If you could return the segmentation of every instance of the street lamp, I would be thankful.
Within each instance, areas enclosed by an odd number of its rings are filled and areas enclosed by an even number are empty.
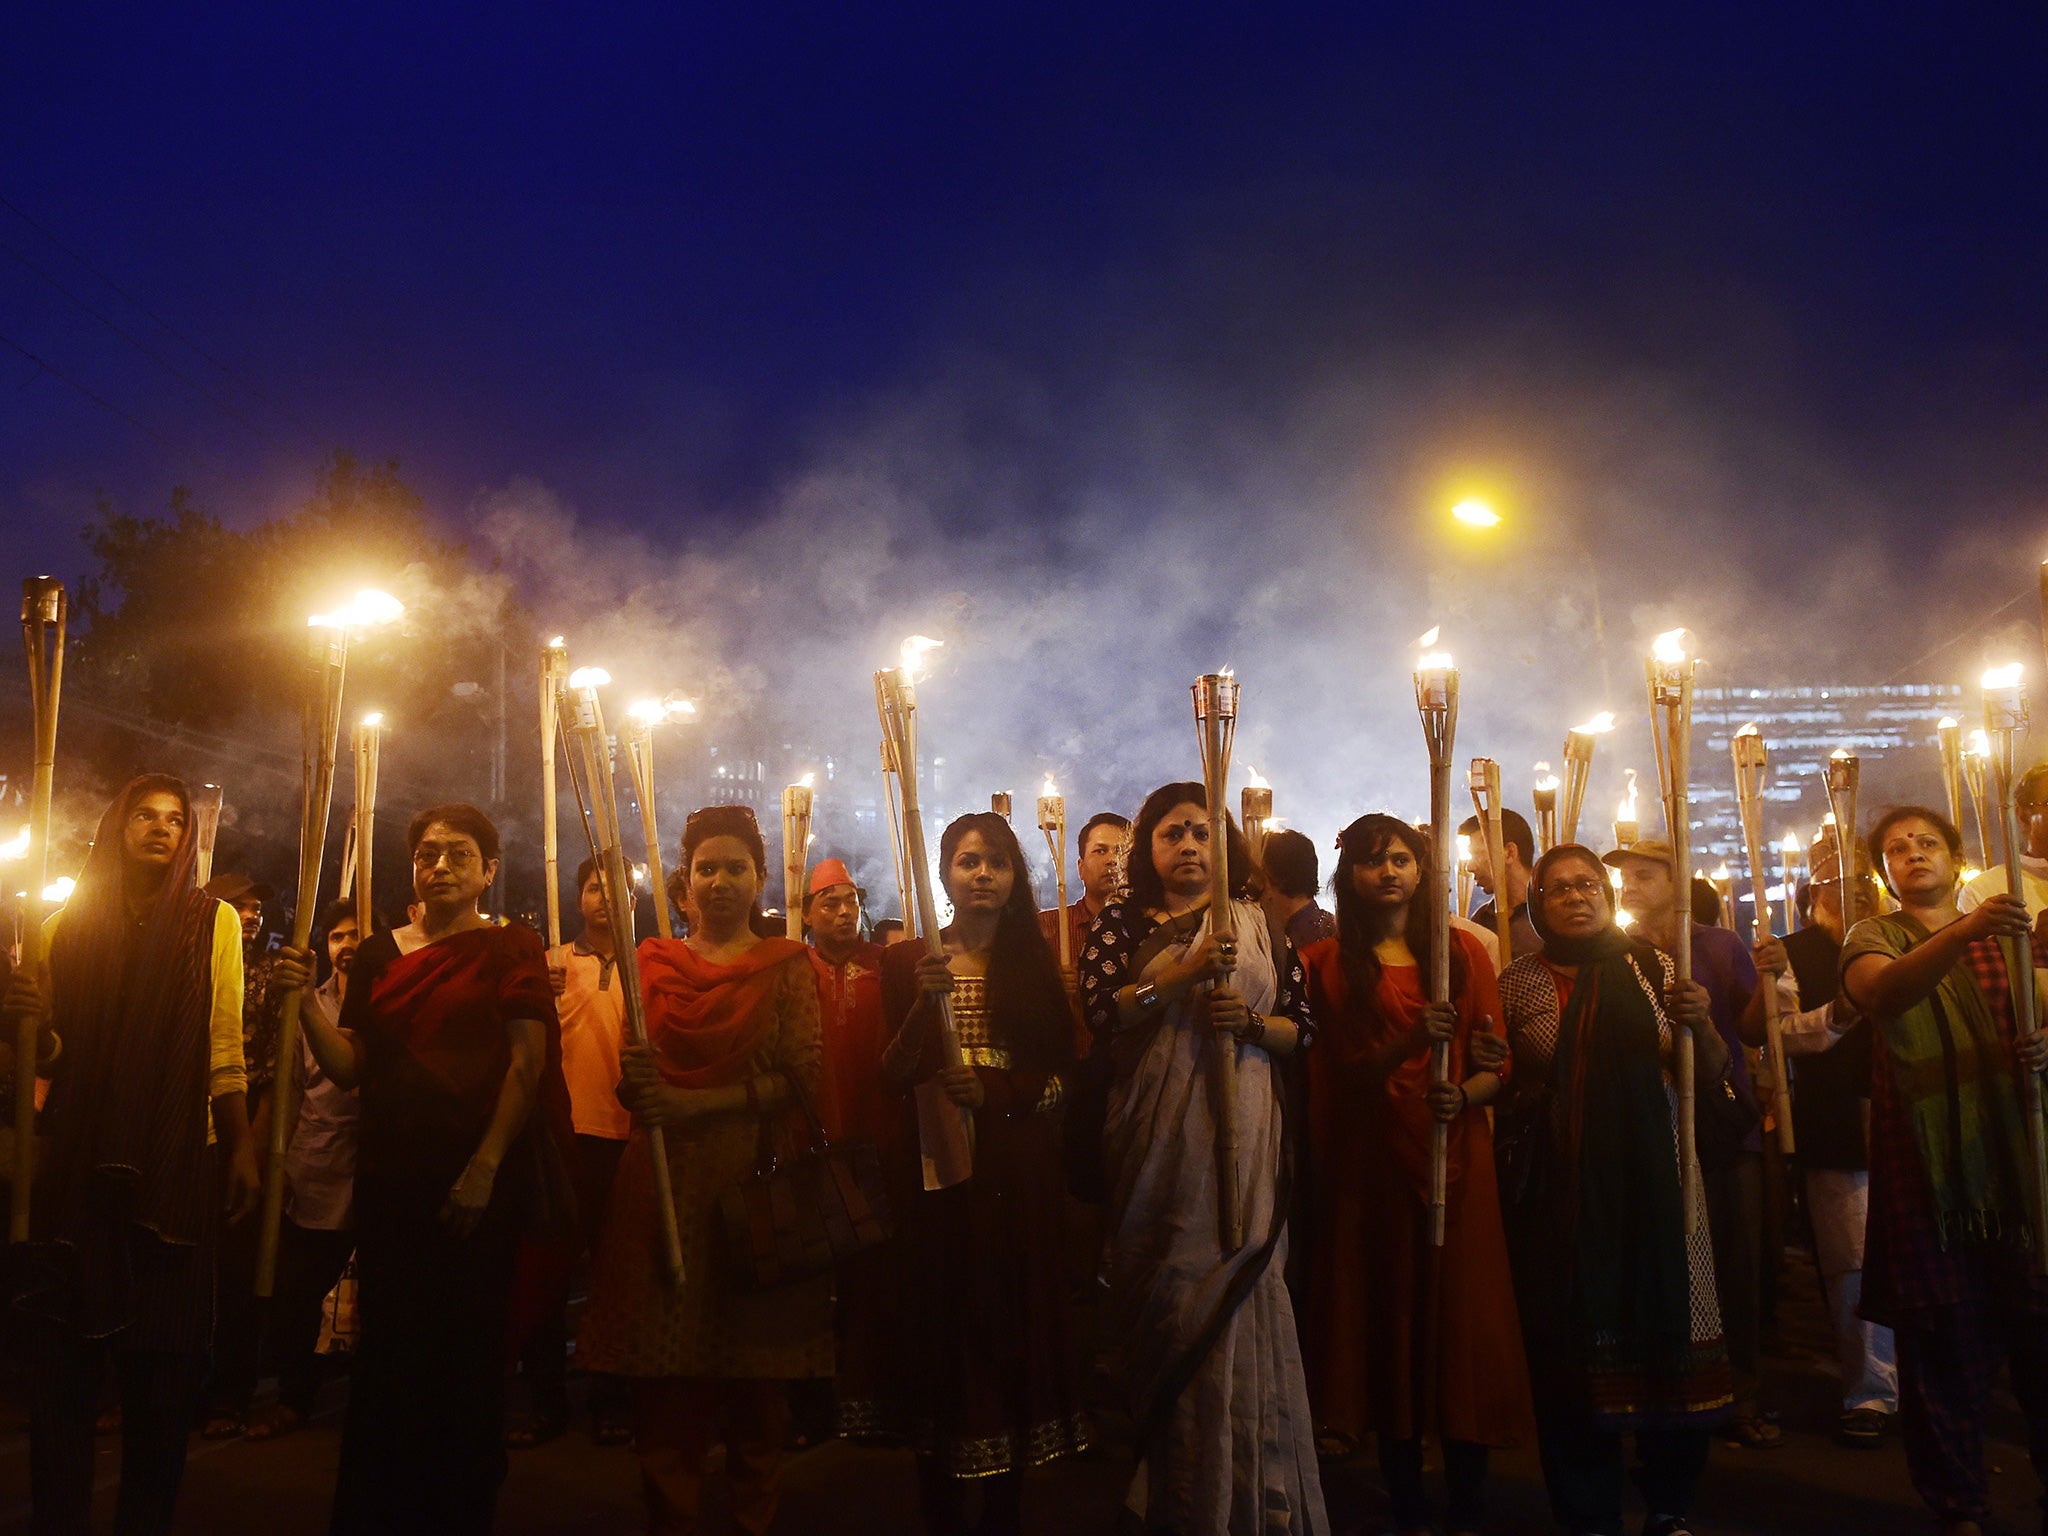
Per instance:
[[[1612,691],[1603,610],[1600,596],[1597,565],[1590,549],[1579,536],[1571,535],[1571,546],[1584,562],[1591,602],[1595,645],[1601,670],[1603,698],[1612,696]],[[1505,520],[1487,501],[1474,497],[1458,501],[1450,510],[1451,517],[1465,526],[1481,530],[1495,530],[1505,526]]]

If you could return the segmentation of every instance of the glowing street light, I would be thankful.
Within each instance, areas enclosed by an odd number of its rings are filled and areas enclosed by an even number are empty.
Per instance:
[[[1503,520],[1485,501],[1477,498],[1468,498],[1457,503],[1451,510],[1452,517],[1462,523],[1475,528],[1491,529],[1500,526]]]

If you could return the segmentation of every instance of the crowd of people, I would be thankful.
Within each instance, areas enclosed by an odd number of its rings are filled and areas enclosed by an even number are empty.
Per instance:
[[[1760,1453],[1781,1444],[1759,1363],[1785,1189],[1798,1185],[1840,1353],[1844,1445],[1902,1444],[1913,1483],[1945,1533],[1971,1536],[1988,1516],[1984,1431],[1995,1376],[2008,1363],[2038,1459],[2048,1455],[2048,1296],[2028,1125],[2048,1040],[2015,1014],[2014,953],[2048,887],[2009,894],[1998,871],[1961,886],[1961,836],[1936,810],[1888,809],[1846,859],[1819,845],[1796,931],[1748,944],[1705,914],[1665,843],[1541,848],[1511,812],[1499,869],[1478,860],[1489,907],[1440,936],[1427,831],[1377,813],[1344,828],[1326,887],[1314,845],[1293,831],[1216,844],[1202,784],[1163,784],[1130,820],[1105,812],[1082,827],[1069,928],[1039,906],[1012,826],[993,811],[953,820],[938,845],[949,923],[931,944],[881,932],[843,861],[810,869],[801,943],[761,917],[768,851],[750,810],[712,805],[689,816],[667,894],[683,937],[628,940],[594,860],[575,872],[576,936],[558,947],[481,907],[501,873],[498,829],[472,805],[429,806],[409,822],[412,898],[403,923],[362,930],[354,903],[326,907],[309,950],[261,943],[271,891],[234,872],[197,884],[189,795],[178,780],[146,773],[109,805],[71,898],[48,921],[47,965],[11,974],[0,1011],[36,1021],[43,1099],[32,1242],[10,1318],[29,1370],[35,1531],[89,1530],[95,1428],[111,1373],[122,1439],[118,1531],[168,1529],[191,1434],[274,1438],[302,1428],[341,1341],[350,1374],[333,1531],[487,1533],[511,1454],[568,1430],[573,1357],[595,1440],[635,1448],[651,1532],[696,1532],[717,1448],[735,1523],[767,1532],[789,1450],[828,1432],[912,1449],[927,1531],[1021,1533],[1033,1468],[1094,1446],[1100,1409],[1127,1416],[1136,1453],[1121,1528],[1189,1536],[1329,1532],[1321,1469],[1374,1448],[1398,1531],[1483,1531],[1491,1453],[1533,1444],[1561,1531],[1619,1536],[1632,1471],[1649,1536],[1683,1536],[1717,1433]],[[831,1169],[858,1237],[794,1251],[788,1210],[744,1198],[779,1168]],[[288,1182],[272,1298],[256,1301],[258,1158],[283,1104]],[[1797,1167],[1771,1150],[1766,987],[1791,1061]],[[2030,886],[2048,873],[2048,767],[2017,786]],[[1678,1057],[1691,1042],[1698,1177],[1682,1166]],[[279,1061],[279,1010],[299,998],[298,1058]],[[251,1412],[266,1366],[278,1396]]]

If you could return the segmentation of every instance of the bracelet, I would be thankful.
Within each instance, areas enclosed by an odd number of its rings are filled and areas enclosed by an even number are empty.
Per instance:
[[[1134,989],[1132,1000],[1134,1007],[1141,1012],[1148,1012],[1159,1006],[1164,1000],[1156,982],[1147,981],[1140,984]]]
[[[1245,1044],[1253,1046],[1262,1046],[1267,1032],[1267,1018],[1263,1015],[1254,1015],[1252,1021],[1240,1035],[1240,1040]]]

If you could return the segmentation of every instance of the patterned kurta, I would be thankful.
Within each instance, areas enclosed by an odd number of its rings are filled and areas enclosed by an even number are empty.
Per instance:
[[[622,1157],[593,1266],[589,1299],[576,1352],[584,1369],[628,1376],[790,1379],[824,1377],[833,1374],[832,1277],[829,1272],[766,1292],[745,1292],[728,1285],[716,1225],[716,1208],[723,1193],[755,1174],[759,1119],[744,1112],[667,1125],[664,1133],[684,1266],[683,1283],[672,1288],[662,1273],[654,1216],[652,1171],[645,1134],[636,1127]],[[799,1079],[815,1094],[820,1062],[818,996],[808,956],[799,954],[780,964],[769,1004],[776,1016],[748,1065],[753,1074],[783,1073]],[[777,1130],[781,1152],[792,1150],[786,1124]]]

